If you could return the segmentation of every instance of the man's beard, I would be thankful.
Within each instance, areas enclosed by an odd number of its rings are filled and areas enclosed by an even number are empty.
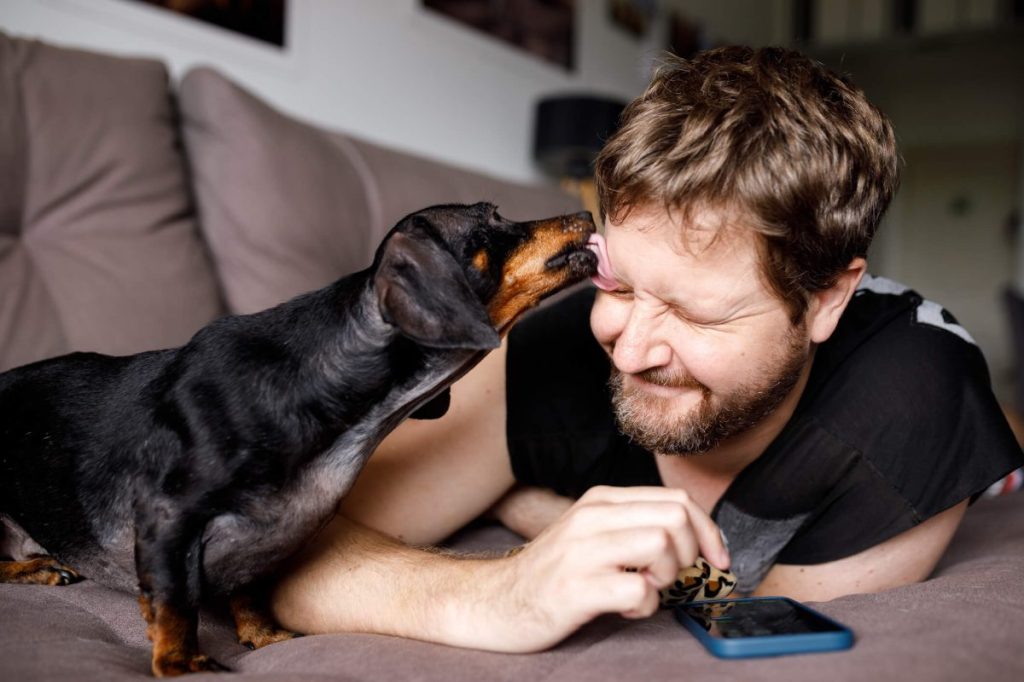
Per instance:
[[[784,351],[760,377],[724,396],[717,396],[690,374],[659,368],[650,369],[638,374],[641,379],[656,385],[697,390],[701,393],[700,403],[683,414],[673,412],[675,399],[652,394],[641,389],[624,389],[622,373],[613,366],[609,382],[612,392],[612,401],[620,431],[651,452],[677,455],[703,453],[714,448],[724,440],[752,428],[775,411],[797,383],[809,357],[802,325],[787,334]]]

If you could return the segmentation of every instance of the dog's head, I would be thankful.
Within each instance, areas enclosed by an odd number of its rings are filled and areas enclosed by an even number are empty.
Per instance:
[[[389,234],[376,254],[374,280],[382,315],[406,337],[423,346],[434,348],[490,349],[500,345],[500,337],[520,315],[551,294],[596,273],[597,258],[585,245],[595,229],[590,213],[585,212],[536,221],[516,223],[501,217],[492,204],[482,203],[469,206],[447,205],[428,208],[405,217]]]

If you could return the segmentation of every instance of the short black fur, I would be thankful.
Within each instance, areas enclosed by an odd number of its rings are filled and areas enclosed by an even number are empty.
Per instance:
[[[5,534],[27,533],[46,552],[90,578],[130,591],[137,585],[148,602],[169,604],[186,615],[194,634],[196,610],[202,595],[229,594],[271,572],[326,522],[381,439],[418,407],[424,417],[437,417],[447,409],[447,387],[501,341],[488,318],[486,305],[502,285],[501,266],[508,254],[531,237],[533,224],[507,222],[488,204],[433,207],[404,218],[386,237],[370,268],[261,313],[221,318],[202,329],[183,347],[123,357],[78,353],[18,368],[0,375],[0,555]],[[588,266],[565,272],[565,285],[593,272],[593,258]],[[469,265],[480,249],[488,252],[487,271]],[[19,552],[8,545],[7,554],[20,561]],[[585,231],[576,249],[584,251]]]

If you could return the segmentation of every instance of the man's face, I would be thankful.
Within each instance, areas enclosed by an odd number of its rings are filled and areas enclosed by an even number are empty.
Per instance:
[[[810,343],[804,325],[792,325],[787,308],[762,282],[754,233],[737,225],[735,217],[711,210],[696,211],[686,231],[662,209],[635,210],[620,223],[607,223],[605,235],[610,263],[619,286],[616,291],[599,293],[591,314],[592,332],[612,359],[613,404],[622,430],[646,448],[666,455],[704,452],[760,423],[790,394],[810,360]]]

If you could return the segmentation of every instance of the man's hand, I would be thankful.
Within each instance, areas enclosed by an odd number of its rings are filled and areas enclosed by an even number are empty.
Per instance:
[[[595,617],[604,613],[618,613],[629,618],[648,617],[658,608],[660,589],[672,583],[681,568],[692,565],[700,554],[720,569],[729,568],[729,557],[716,524],[684,491],[656,487],[592,488],[518,555],[495,564],[487,574],[487,598],[462,605],[467,608],[460,642],[465,645],[512,652],[536,651],[552,646]]]

